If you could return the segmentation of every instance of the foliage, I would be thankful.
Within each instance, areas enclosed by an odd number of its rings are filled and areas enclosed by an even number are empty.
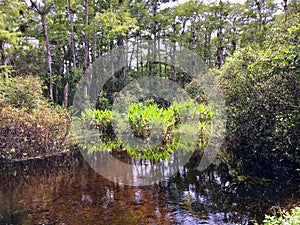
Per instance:
[[[161,108],[160,109],[156,103],[147,105],[146,106],[141,103],[136,103],[129,107],[127,114],[128,122],[128,123],[133,131],[134,135],[137,137],[147,138],[150,134],[150,129],[151,124],[155,123],[155,125],[162,126],[165,133],[170,129],[170,127],[174,125],[175,121],[175,120],[174,116],[173,118],[174,112],[172,108],[165,109]]]
[[[4,107],[11,106],[15,108],[25,108],[31,110],[46,101],[42,96],[43,94],[43,89],[42,84],[40,79],[32,76],[27,76],[26,78],[22,77],[15,77],[7,79],[0,79],[0,108]]]
[[[273,210],[273,214],[272,216],[268,215],[266,215],[264,221],[263,220],[263,225],[296,225],[300,224],[300,206],[293,208],[290,213],[283,210],[279,208],[278,210]],[[257,222],[256,225],[258,225]]]
[[[191,149],[186,146],[182,146],[179,140],[177,128],[180,119],[187,120],[195,116],[199,116],[199,129],[194,132],[204,131],[203,127],[209,127],[209,122],[213,116],[213,113],[204,105],[194,104],[193,101],[188,101],[180,103],[174,102],[170,107],[166,108],[159,107],[157,103],[148,100],[145,102],[134,103],[128,107],[125,117],[115,111],[105,110],[85,110],[85,114],[95,123],[100,133],[100,138],[102,143],[98,149],[104,144],[106,148],[126,149],[129,154],[134,157],[138,157],[144,159],[153,160],[156,162],[161,159],[167,159],[174,151],[179,146],[187,149]],[[118,125],[122,121],[129,125],[129,130],[125,130],[127,129],[120,126],[121,132],[131,132],[136,137],[146,140],[151,135],[163,136],[161,143],[153,149],[136,149],[122,143],[122,141],[117,139],[113,129],[113,120],[118,119]],[[153,127],[159,127],[159,133],[151,133]],[[209,134],[200,132],[203,140],[207,138]],[[199,147],[203,147],[205,141],[199,141]],[[192,129],[186,127],[184,129]],[[98,148],[93,148],[94,150]]]
[[[96,15],[95,20],[96,24],[100,24],[104,31],[106,36],[107,36],[108,40],[114,40],[118,35],[121,36],[126,36],[130,29],[135,29],[139,28],[135,25],[137,21],[135,18],[130,17],[130,13],[122,11],[120,12],[115,12],[115,8],[112,8],[107,10],[107,11],[103,13],[99,13]]]
[[[18,13],[23,10],[26,6],[22,1],[18,1],[14,0],[10,1],[5,0],[0,3],[0,41],[0,71],[3,75],[8,76],[11,72],[11,65],[9,65],[11,54],[17,47],[17,43],[23,40],[21,33],[18,28],[21,19]]]
[[[167,1],[96,1],[94,5],[91,0],[47,1],[4,0],[1,5],[0,14],[0,69],[5,76],[31,74],[40,76],[49,89],[53,89],[53,100],[58,104],[67,101],[71,104],[78,79],[76,73],[72,72],[72,68],[81,68],[82,76],[90,63],[95,62],[96,58],[104,54],[115,47],[123,45],[127,48],[129,40],[150,40],[169,39],[195,51],[210,66],[221,66],[228,56],[233,54],[240,47],[244,47],[253,44],[261,44],[269,30],[272,29],[274,21],[280,20],[281,24],[296,24],[298,9],[297,1],[290,1],[282,13],[278,13],[278,7],[273,0],[263,1],[250,1],[240,4],[218,1],[211,2],[191,1],[172,7],[165,8]],[[167,70],[167,65],[154,65],[142,68],[142,62],[136,62],[137,69],[143,76],[158,70],[159,75],[179,81],[180,86],[187,76],[177,72],[178,68],[171,68],[171,74]],[[112,85],[117,89],[122,86],[122,82],[115,80]],[[45,21],[40,17],[45,14]],[[173,55],[171,48],[169,57]],[[49,43],[46,39],[46,29]],[[128,68],[134,66],[129,64]],[[284,32],[280,31],[279,36]]]
[[[108,110],[94,110],[94,111],[86,109],[85,112],[86,115],[94,121],[96,126],[99,130],[101,138],[101,140],[106,141],[112,141],[115,137],[115,135],[113,131],[113,119],[115,116],[115,112]]]
[[[283,44],[279,43],[271,47],[259,50],[248,47],[237,52],[224,66],[221,73],[226,94],[226,99],[228,106],[228,150],[231,154],[233,167],[241,174],[275,179],[281,177],[286,177],[290,179],[300,176],[298,170],[300,159],[299,149],[300,111],[299,104],[300,99],[299,72],[295,62],[299,61],[299,46],[295,43],[291,44],[292,39],[287,39]]]
[[[42,95],[42,86],[40,80],[31,76],[21,78],[19,77],[15,78],[1,79],[0,86],[0,103],[1,107],[0,114],[1,118],[0,123],[0,159],[22,159],[26,158],[46,155],[61,151],[65,146],[66,137],[67,135],[71,120],[68,111],[59,107],[54,107],[47,102]]]
[[[200,104],[203,103],[207,103],[205,97],[204,93],[201,87],[197,81],[193,80],[191,82],[186,84],[185,87],[185,89],[190,96],[198,103]]]

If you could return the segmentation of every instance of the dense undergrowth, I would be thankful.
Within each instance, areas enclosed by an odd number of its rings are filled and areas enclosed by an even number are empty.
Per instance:
[[[300,27],[299,25],[289,28],[287,34],[282,37],[272,38],[268,38],[265,42],[265,48],[260,48],[257,46],[249,46],[236,52],[233,57],[229,58],[221,70],[221,79],[225,92],[225,96],[227,104],[227,145],[228,155],[232,158],[229,161],[232,167],[241,175],[252,176],[279,180],[288,179],[299,182],[300,148],[299,140],[300,130],[300,85],[299,68],[300,56],[299,52],[300,45],[299,41]]]
[[[22,77],[0,78],[0,114],[1,118],[0,123],[0,159],[9,160],[18,160],[32,157],[43,156],[60,152],[66,147],[66,139],[71,121],[71,119],[68,110],[62,108],[51,104],[43,97],[43,87],[40,79],[32,76]]]

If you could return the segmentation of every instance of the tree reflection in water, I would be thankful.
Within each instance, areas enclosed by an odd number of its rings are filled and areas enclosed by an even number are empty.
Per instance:
[[[176,175],[165,181],[150,186],[140,187],[135,187],[116,184],[107,180],[95,172],[83,159],[79,153],[72,153],[71,155],[62,157],[54,157],[42,160],[36,160],[11,164],[7,163],[0,163],[0,224],[200,224],[249,224],[251,219],[261,220],[270,207],[277,204],[284,206],[300,200],[300,195],[297,186],[289,187],[285,185],[253,185],[244,182],[240,183],[234,182],[229,174],[225,164],[212,165],[205,172],[199,172],[196,168],[199,158],[196,153],[187,165],[181,168]]]

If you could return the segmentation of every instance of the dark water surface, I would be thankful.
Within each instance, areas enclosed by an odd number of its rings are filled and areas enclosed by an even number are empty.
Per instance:
[[[85,162],[80,154],[75,152],[68,156],[47,158],[43,160],[35,160],[19,163],[1,163],[0,168],[0,224],[106,224],[207,224],[251,224],[251,220],[255,219],[261,221],[265,213],[269,213],[271,205],[279,205],[285,207],[291,207],[300,201],[299,186],[286,184],[278,185],[272,184],[267,186],[261,185],[252,185],[246,182],[237,183],[231,179],[225,166],[221,164],[212,166],[204,172],[196,171],[192,162],[168,180],[151,186],[137,187],[119,185],[107,180],[97,173]]]

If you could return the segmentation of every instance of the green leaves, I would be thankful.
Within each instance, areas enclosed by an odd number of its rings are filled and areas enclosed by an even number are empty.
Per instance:
[[[290,213],[283,210],[279,208],[277,210],[275,207],[275,211],[273,208],[273,215],[266,215],[264,221],[263,220],[263,225],[296,225],[300,224],[300,206],[296,206],[298,207],[293,208]]]
[[[150,135],[150,131],[149,128],[151,128],[152,124],[158,125],[162,127],[165,132],[167,132],[168,128],[174,125],[175,122],[175,118],[173,118],[174,112],[171,108],[167,109],[159,108],[157,104],[144,105],[141,103],[136,103],[129,107],[127,115],[128,118],[128,122],[136,136],[145,138]]]
[[[0,107],[12,106],[16,108],[25,108],[30,111],[37,107],[39,105],[46,104],[46,100],[43,96],[43,91],[44,87],[43,87],[40,79],[32,76],[28,76],[24,79],[23,77],[8,78],[10,79],[0,78]]]
[[[295,40],[284,33],[285,40],[278,39],[273,40],[272,35],[269,36],[266,42],[265,48],[253,48],[249,47],[239,50],[233,57],[228,60],[221,71],[222,81],[225,91],[225,95],[228,107],[227,119],[228,135],[230,141],[228,145],[228,150],[232,153],[233,157],[232,162],[241,174],[255,176],[259,176],[269,178],[284,177],[287,179],[292,179],[298,175],[295,171],[298,167],[300,160],[299,147],[299,135],[300,119],[298,115],[300,111],[299,104],[300,89],[299,82],[299,68],[296,64],[299,60],[299,46],[295,44]]]
[[[130,12],[122,11],[115,11],[114,9],[110,9],[102,13],[98,13],[95,18],[95,24],[100,25],[106,35],[106,37],[110,40],[111,40],[115,39],[118,35],[121,36],[126,36],[128,32],[132,29],[138,29],[138,26],[136,25],[137,21],[134,17],[133,19],[129,13]]]
[[[199,132],[199,147],[203,147],[206,143],[204,139],[208,137],[209,133],[206,129],[209,125],[209,121],[213,118],[213,113],[204,105],[195,104],[193,101],[175,102],[169,108],[160,108],[154,101],[149,103],[141,102],[130,105],[127,109],[127,113],[125,114],[125,118],[118,114],[117,112],[108,110],[85,110],[85,115],[95,123],[100,133],[100,142],[98,146],[97,145],[89,149],[89,153],[100,148],[100,150],[113,148],[122,149],[126,149],[129,154],[133,157],[138,157],[147,160],[152,160],[155,162],[162,160],[168,159],[177,147],[180,147],[190,151],[193,146],[184,146],[180,141],[178,134],[177,125],[182,117],[184,120],[190,119],[187,117],[199,116],[199,130],[192,131],[190,127],[185,127],[186,131],[184,132]],[[123,118],[130,128],[130,131],[125,132],[132,132],[135,137],[138,137],[146,140],[151,134],[151,129],[153,126],[162,128],[162,133],[153,135],[161,135],[163,138],[160,144],[153,149],[134,149],[122,143],[122,141],[117,139],[112,128],[113,124],[113,119],[121,119]],[[183,118],[184,115],[188,118]]]
[[[5,42],[3,43],[16,44],[16,42],[21,40],[21,32],[17,31],[17,29],[19,25],[18,23],[20,22],[19,15],[19,11],[24,9],[26,6],[25,4],[19,1],[14,0],[12,1],[5,1],[1,3],[0,12],[0,43]]]

